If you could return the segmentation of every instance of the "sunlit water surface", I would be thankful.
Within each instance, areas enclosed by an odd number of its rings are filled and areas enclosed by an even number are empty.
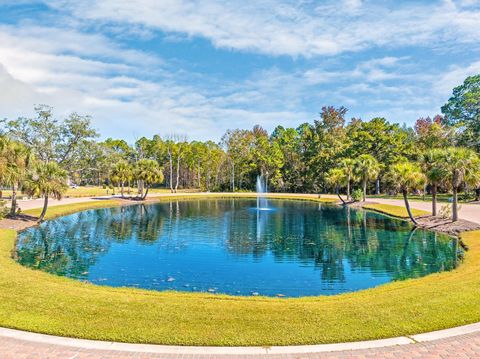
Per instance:
[[[456,239],[420,229],[414,230],[408,223],[370,212],[304,201],[269,200],[270,211],[255,211],[256,200],[240,199],[174,201],[148,205],[135,205],[118,208],[90,210],[45,222],[38,227],[27,229],[19,235],[16,253],[16,258],[21,264],[56,274],[103,285],[136,287],[159,290],[199,291],[243,295],[290,296],[327,295],[360,290],[396,280],[423,276],[433,272],[449,270],[457,266],[460,250]]]

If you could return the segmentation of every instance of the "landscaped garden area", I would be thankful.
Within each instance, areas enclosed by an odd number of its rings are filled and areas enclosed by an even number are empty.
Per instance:
[[[461,265],[453,271],[433,274],[423,278],[400,281],[355,293],[330,296],[295,298],[242,297],[203,293],[159,292],[128,288],[103,287],[59,277],[22,267],[11,258],[16,234],[13,230],[2,230],[0,286],[0,325],[58,335],[118,341],[192,345],[272,345],[305,344],[351,341],[412,334],[480,321],[480,311],[477,304],[480,282],[476,273],[480,264],[480,231],[465,233],[461,239],[470,248]],[[60,207],[55,215],[63,215]]]
[[[462,220],[459,192],[474,203],[480,193],[480,161],[477,142],[472,145],[468,119],[456,119],[461,101],[454,97],[442,108],[445,116],[418,120],[414,129],[405,128],[381,118],[345,121],[346,108],[323,107],[320,120],[294,128],[277,127],[271,135],[258,125],[251,130],[228,130],[220,143],[191,141],[176,136],[141,138],[132,146],[122,139],[98,141],[88,119],[77,115],[60,122],[52,120],[52,108],[37,107],[37,118],[6,121],[0,140],[0,178],[9,202],[3,207],[0,227],[0,326],[63,336],[124,342],[192,345],[262,346],[329,343],[406,336],[480,321],[480,277],[480,224]],[[431,211],[411,208],[411,196],[424,196],[431,201]],[[66,197],[93,197],[90,201],[51,206],[49,201]],[[28,210],[22,208],[21,195],[42,199],[42,203]],[[375,202],[376,197],[402,198],[404,206]],[[465,80],[468,85],[472,80],[480,87],[480,76]],[[461,87],[454,92],[461,100]]]

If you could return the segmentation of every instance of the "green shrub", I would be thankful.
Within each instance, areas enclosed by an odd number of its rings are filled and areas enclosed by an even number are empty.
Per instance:
[[[9,210],[5,205],[6,202],[4,201],[0,201],[0,219],[6,218],[5,217],[9,212]]]
[[[363,199],[363,193],[361,189],[357,189],[352,192],[352,198],[355,202],[359,201]]]

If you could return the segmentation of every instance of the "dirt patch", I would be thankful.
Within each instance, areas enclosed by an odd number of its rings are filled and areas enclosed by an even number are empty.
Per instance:
[[[38,222],[37,223],[38,218],[36,217],[23,214],[19,214],[16,218],[6,218],[0,221],[0,229],[12,229],[18,231],[20,231],[33,226],[37,224]]]
[[[452,222],[451,219],[438,217],[431,216],[425,216],[417,217],[416,219],[419,225],[419,227],[438,232],[446,233],[447,234],[457,236],[461,233],[467,231],[480,230],[480,224],[461,219],[455,222]]]

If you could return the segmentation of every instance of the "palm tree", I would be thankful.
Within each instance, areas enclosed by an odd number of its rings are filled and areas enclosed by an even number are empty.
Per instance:
[[[355,170],[355,162],[353,159],[349,158],[344,158],[340,163],[340,167],[344,172],[347,177],[346,183],[347,187],[347,200],[351,200],[351,193],[350,185],[351,187],[351,182],[354,178]]]
[[[431,185],[432,201],[432,215],[435,216],[437,215],[437,190],[439,185],[447,179],[448,173],[444,165],[445,155],[445,151],[442,149],[434,149],[426,152],[422,155],[421,159],[421,163],[423,171],[426,176],[427,182]]]
[[[404,162],[400,162],[392,165],[389,172],[389,180],[393,183],[395,187],[401,191],[404,199],[406,209],[411,220],[415,225],[419,225],[418,224],[412,214],[408,199],[408,194],[410,191],[422,186],[425,181],[425,178],[421,171],[421,168],[416,164],[406,161]]]
[[[121,193],[122,199],[124,196],[124,189],[125,183],[130,181],[131,180],[133,175],[131,166],[125,161],[119,161],[114,167],[111,174],[111,178],[112,182],[119,182],[121,186]]]
[[[471,169],[470,171],[466,172],[464,182],[465,180],[466,187],[472,188],[476,188],[480,186],[480,158],[477,154],[472,160]]]
[[[369,180],[375,179],[379,172],[380,166],[377,160],[372,156],[367,154],[363,154],[358,157],[355,161],[355,172],[360,179],[361,179],[363,192],[363,201],[365,202],[366,198],[367,186]]]
[[[2,183],[10,186],[12,190],[11,206],[10,213],[11,216],[15,216],[17,212],[17,192],[26,176],[28,168],[31,162],[31,154],[28,148],[18,142],[15,142],[5,137],[0,140],[0,156],[2,159],[0,175]]]
[[[142,159],[137,162],[137,166],[135,171],[135,175],[137,180],[143,181],[146,189],[145,193],[141,199],[145,200],[148,194],[149,189],[152,184],[157,183],[163,182],[164,178],[163,173],[160,167],[156,161],[147,159]]]
[[[451,147],[445,150],[444,165],[449,174],[449,181],[452,188],[453,195],[452,212],[452,221],[458,221],[458,192],[459,188],[466,179],[471,179],[474,174],[479,170],[478,165],[479,163],[477,154],[472,150],[465,148],[459,148]]]
[[[25,183],[25,191],[31,195],[37,195],[44,198],[44,205],[38,221],[40,222],[44,220],[48,205],[48,201],[50,196],[56,199],[60,200],[68,189],[67,180],[68,176],[66,171],[59,166],[56,162],[41,162],[36,165],[34,170],[29,174]]]
[[[348,176],[346,174],[343,169],[337,168],[333,168],[327,173],[326,180],[327,183],[335,187],[335,191],[338,197],[339,197],[343,204],[345,204],[345,202],[341,196],[339,192],[339,190],[340,186],[346,184]]]

